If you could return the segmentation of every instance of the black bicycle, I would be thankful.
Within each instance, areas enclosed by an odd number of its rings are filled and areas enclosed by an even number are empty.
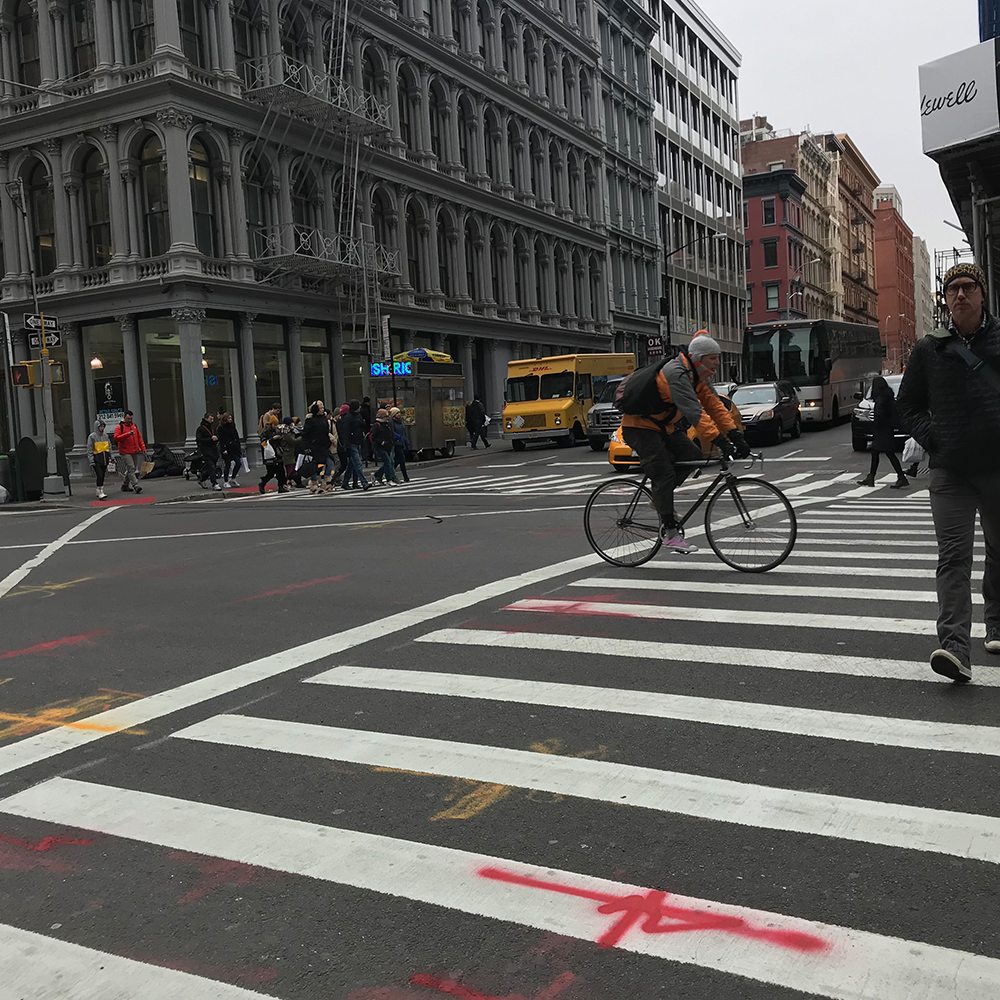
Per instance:
[[[718,475],[677,523],[682,530],[705,502],[705,533],[711,548],[724,563],[742,572],[764,572],[781,564],[791,552],[797,536],[797,521],[791,503],[777,487],[761,478],[738,476],[732,470],[733,461],[722,458]],[[617,566],[636,567],[653,558],[662,546],[661,525],[647,482],[648,476],[639,481],[613,479],[596,487],[585,505],[584,524],[588,542],[604,560]],[[709,461],[677,464],[698,467],[692,478],[697,478]],[[750,470],[758,460],[763,467],[763,455],[755,452],[745,469]]]

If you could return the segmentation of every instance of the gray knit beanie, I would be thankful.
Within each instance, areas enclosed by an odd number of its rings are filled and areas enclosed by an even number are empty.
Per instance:
[[[708,355],[721,354],[721,348],[717,341],[704,333],[695,337],[691,342],[688,349],[689,356],[694,360],[698,360]]]

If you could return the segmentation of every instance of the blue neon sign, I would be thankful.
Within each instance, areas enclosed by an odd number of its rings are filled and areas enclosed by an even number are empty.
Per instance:
[[[372,362],[370,366],[370,377],[390,376],[394,375],[399,376],[408,376],[413,374],[411,361],[404,362]]]

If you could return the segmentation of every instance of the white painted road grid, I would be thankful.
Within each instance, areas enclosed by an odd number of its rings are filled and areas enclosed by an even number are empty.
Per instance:
[[[936,946],[709,900],[659,893],[578,873],[528,865],[517,861],[174,798],[57,777],[1,801],[0,812],[85,828],[109,835],[282,871],[513,923],[666,960],[720,971],[836,1000],[978,1000],[1000,993],[1000,960]]]

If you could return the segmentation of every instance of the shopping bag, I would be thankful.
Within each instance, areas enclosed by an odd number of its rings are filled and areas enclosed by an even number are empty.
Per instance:
[[[114,474],[117,472],[116,463],[116,459],[113,457],[109,459],[107,470],[106,469],[107,474]]]
[[[917,464],[925,459],[926,455],[925,451],[914,438],[910,437],[906,440],[903,451],[902,462],[905,465]]]
[[[242,456],[241,461],[241,467],[243,472],[248,474],[250,470],[246,456]]]
[[[295,466],[295,470],[299,471],[304,463],[305,459],[305,455],[300,453],[296,459]]]
[[[270,441],[265,443],[263,450],[263,457],[266,462],[274,461],[276,454],[274,449]]]
[[[154,467],[154,463],[150,461],[143,461],[140,466],[140,478],[145,477],[148,473],[152,472]]]

